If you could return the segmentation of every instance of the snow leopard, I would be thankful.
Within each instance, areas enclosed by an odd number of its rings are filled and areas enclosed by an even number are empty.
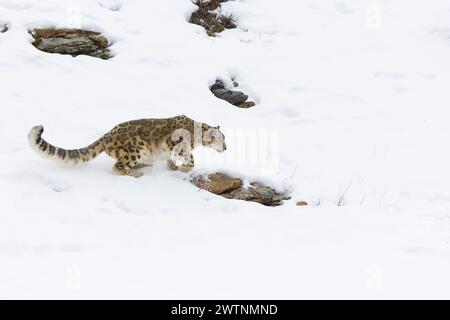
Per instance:
[[[225,136],[220,130],[219,126],[214,127],[194,120],[184,115],[166,118],[142,119],[125,122],[118,125],[89,146],[78,149],[66,149],[54,146],[42,138],[44,130],[42,125],[36,126],[31,129],[28,136],[29,145],[41,157],[69,165],[76,165],[92,160],[103,152],[116,160],[112,170],[117,174],[135,177],[140,177],[144,174],[136,170],[145,166],[152,165],[158,158],[162,157],[167,161],[167,165],[170,170],[178,170],[182,172],[190,172],[194,167],[194,158],[192,154],[193,149],[200,145],[210,148],[221,153],[226,150]]]

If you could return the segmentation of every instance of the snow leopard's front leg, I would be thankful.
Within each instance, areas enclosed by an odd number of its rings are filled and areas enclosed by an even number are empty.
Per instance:
[[[194,168],[195,164],[194,159],[192,153],[188,153],[190,154],[183,155],[178,157],[172,158],[167,161],[168,168],[171,170],[178,170],[182,172],[189,172]]]
[[[182,172],[186,172],[186,173],[191,171],[194,167],[195,166],[194,159],[192,154],[190,154],[190,156],[186,163],[184,161],[183,164],[180,166],[179,166],[178,170]]]

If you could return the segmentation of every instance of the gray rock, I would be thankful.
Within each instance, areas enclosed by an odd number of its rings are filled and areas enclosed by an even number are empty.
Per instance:
[[[277,206],[282,205],[282,200],[288,200],[291,198],[288,196],[282,195],[276,192],[276,190],[268,186],[258,183],[252,183],[250,187],[247,188],[243,187],[233,190],[227,193],[222,194],[222,196],[229,199],[233,199],[249,201],[260,203],[267,206]]]
[[[211,92],[217,97],[230,103],[238,107],[243,108],[249,108],[255,106],[255,102],[247,101],[248,95],[244,94],[243,92],[237,91],[232,90],[225,88],[225,84],[220,80],[216,80],[215,84],[210,87]],[[239,85],[236,81],[233,81],[233,86],[236,87]]]
[[[234,91],[226,89],[217,89],[212,91],[215,96],[228,102],[236,106],[237,106],[245,102],[248,98],[249,97],[242,92],[238,91]]]
[[[97,32],[75,29],[35,29],[32,33],[35,40],[32,44],[39,50],[50,53],[68,54],[73,56],[84,55],[106,59],[112,58],[112,56],[108,48],[108,39]]]
[[[0,33],[4,33],[8,31],[8,25],[6,24],[2,25],[0,25]]]
[[[219,89],[225,89],[225,86],[223,82],[219,80],[216,80],[215,84],[210,87],[210,90],[213,91]]]

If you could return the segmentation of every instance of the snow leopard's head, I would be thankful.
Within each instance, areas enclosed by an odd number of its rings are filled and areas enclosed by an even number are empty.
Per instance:
[[[227,149],[225,141],[225,137],[224,135],[220,130],[220,126],[214,127],[207,126],[205,127],[204,125],[203,130],[202,145],[206,147],[211,148],[216,151],[221,153],[225,151]]]

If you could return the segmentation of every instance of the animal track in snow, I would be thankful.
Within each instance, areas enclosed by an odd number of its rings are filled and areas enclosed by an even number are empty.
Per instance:
[[[120,11],[122,8],[123,4],[121,1],[113,0],[102,0],[98,1],[98,3],[100,6],[106,9],[111,11],[116,12]]]

